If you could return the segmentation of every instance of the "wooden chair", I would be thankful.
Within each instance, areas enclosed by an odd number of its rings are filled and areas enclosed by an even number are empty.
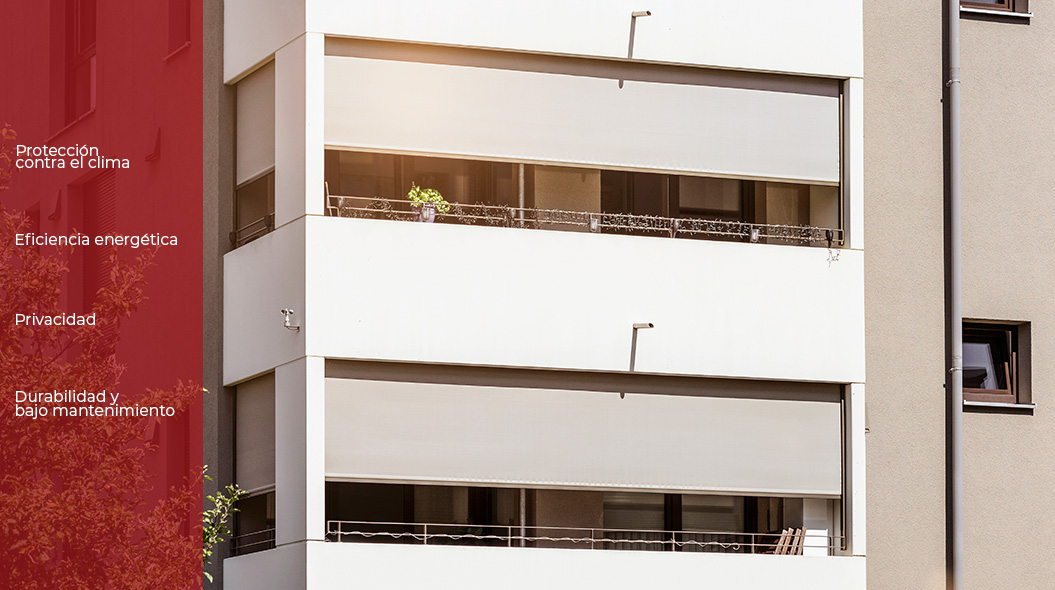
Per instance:
[[[778,542],[772,551],[767,551],[766,553],[781,555],[785,554],[788,546],[791,540],[791,529],[783,529]]]
[[[780,538],[773,551],[765,553],[780,555],[802,555],[803,551],[806,529],[803,527],[799,528],[791,528],[783,529]]]
[[[794,538],[788,551],[787,554],[792,555],[803,555],[803,550],[806,530],[804,526],[800,528],[797,528],[793,534]]]

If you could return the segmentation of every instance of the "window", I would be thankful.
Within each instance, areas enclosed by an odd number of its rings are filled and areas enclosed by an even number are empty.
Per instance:
[[[274,213],[275,209],[274,194],[274,170],[258,178],[246,183],[236,189],[235,216],[235,229],[231,234],[231,242],[237,247],[245,244],[271,231],[274,227]]]
[[[240,499],[237,503],[234,522],[235,536],[231,541],[233,555],[242,555],[273,548],[275,543],[274,529],[275,525],[275,491],[271,490]]]
[[[114,171],[106,171],[91,179],[82,186],[82,231],[89,236],[94,236],[110,234],[117,230],[116,184],[116,176]],[[92,245],[81,248],[82,310],[90,310],[95,303],[100,290],[110,286],[112,265],[109,259],[111,248],[99,245]]]
[[[987,10],[1017,12],[1024,13],[1028,12],[1028,0],[961,0],[961,7]]]
[[[999,323],[965,322],[963,326],[963,399],[968,402],[1003,403],[1029,403],[1029,385],[1028,356],[1028,325]]]
[[[190,4],[189,0],[169,0],[168,29],[168,53],[171,54],[188,44],[190,40]]]
[[[65,97],[65,115],[64,122],[68,124],[91,111],[94,107],[96,66],[95,62],[96,50],[96,0],[66,0]]]

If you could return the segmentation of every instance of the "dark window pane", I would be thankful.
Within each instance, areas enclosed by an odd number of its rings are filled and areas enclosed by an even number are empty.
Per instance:
[[[604,492],[604,528],[611,529],[645,530],[660,531],[665,528],[665,499],[663,494],[655,493],[615,492]]]
[[[252,223],[263,220],[274,211],[274,197],[273,186],[274,173],[272,172],[239,188],[236,192],[236,229],[240,229]]]
[[[640,215],[664,216],[665,212],[666,190],[666,176],[658,174],[634,173],[632,180],[632,193],[633,213]]]
[[[614,213],[619,214],[628,212],[628,206],[627,177],[629,173],[620,171],[609,171],[603,170],[601,173],[601,210],[605,213]]]
[[[472,162],[444,158],[422,157],[406,157],[405,162],[407,179],[401,198],[405,198],[405,194],[409,191],[411,182],[421,187],[434,189],[440,192],[444,199],[449,202],[470,203],[477,201],[483,202],[487,200],[487,195],[483,194],[475,195],[471,194],[470,170]]]
[[[337,158],[336,187],[330,186],[331,194],[346,196],[394,198],[405,196],[405,191],[397,197],[396,182],[396,156],[384,154],[374,154],[355,152],[340,151]]]
[[[68,81],[68,94],[67,98],[69,110],[67,116],[67,121],[70,122],[88,112],[91,108],[93,59],[89,58],[70,65],[70,69]]]
[[[270,172],[264,176],[244,185],[236,190],[234,241],[236,247],[244,244],[267,233],[273,228],[274,198],[274,172]]]
[[[240,555],[268,549],[274,547],[275,507],[275,493],[274,491],[242,499],[237,502],[238,511],[234,513],[234,528],[235,536],[232,540],[232,550],[235,555]]]
[[[737,180],[715,178],[676,176],[679,187],[679,208],[682,216],[688,216],[735,221],[743,221],[743,210],[741,182]]]
[[[744,503],[744,497],[735,496],[693,495],[687,494],[682,496],[682,529],[686,531],[731,532],[745,532]]]
[[[189,16],[189,0],[169,0],[169,40],[168,49],[171,53],[189,41],[190,37]]]
[[[1010,348],[1010,334],[1007,330],[968,328],[964,330],[963,351],[963,373],[964,387],[968,389],[999,390],[1009,390],[1008,381],[1011,359]]]
[[[78,42],[76,47],[77,53],[81,53],[95,44],[96,38],[96,0],[79,0],[79,6],[77,18],[78,28]]]
[[[357,483],[326,482],[326,519],[330,521],[405,522],[405,486],[398,484],[379,484]]]

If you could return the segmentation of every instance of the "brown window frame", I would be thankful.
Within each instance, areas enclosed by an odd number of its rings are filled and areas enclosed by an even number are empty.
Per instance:
[[[1028,12],[1028,0],[1001,0],[997,2],[982,2],[966,0],[961,0],[960,5],[963,7],[986,10],[1001,11],[1012,13],[1023,13]]]
[[[994,359],[994,362],[1004,362],[1004,380],[1006,387],[1002,389],[988,389],[963,387],[963,401],[968,402],[1018,404],[1029,403],[1029,393],[1028,324],[985,321],[963,321],[963,342],[997,341],[1006,342],[1007,359]]]

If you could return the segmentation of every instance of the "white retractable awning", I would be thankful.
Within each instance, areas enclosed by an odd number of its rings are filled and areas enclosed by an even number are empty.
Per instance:
[[[608,392],[326,378],[326,472],[328,477],[379,481],[466,482],[503,485],[708,491],[713,493],[839,497],[841,493],[841,404],[831,401],[631,394],[622,400],[617,392]]]
[[[754,74],[763,84],[668,83],[627,79],[621,89],[616,78],[339,56],[326,56],[325,143],[335,147],[547,163],[551,162],[602,168],[621,168],[816,183],[838,183],[840,176],[839,100],[836,80],[794,84]]]

